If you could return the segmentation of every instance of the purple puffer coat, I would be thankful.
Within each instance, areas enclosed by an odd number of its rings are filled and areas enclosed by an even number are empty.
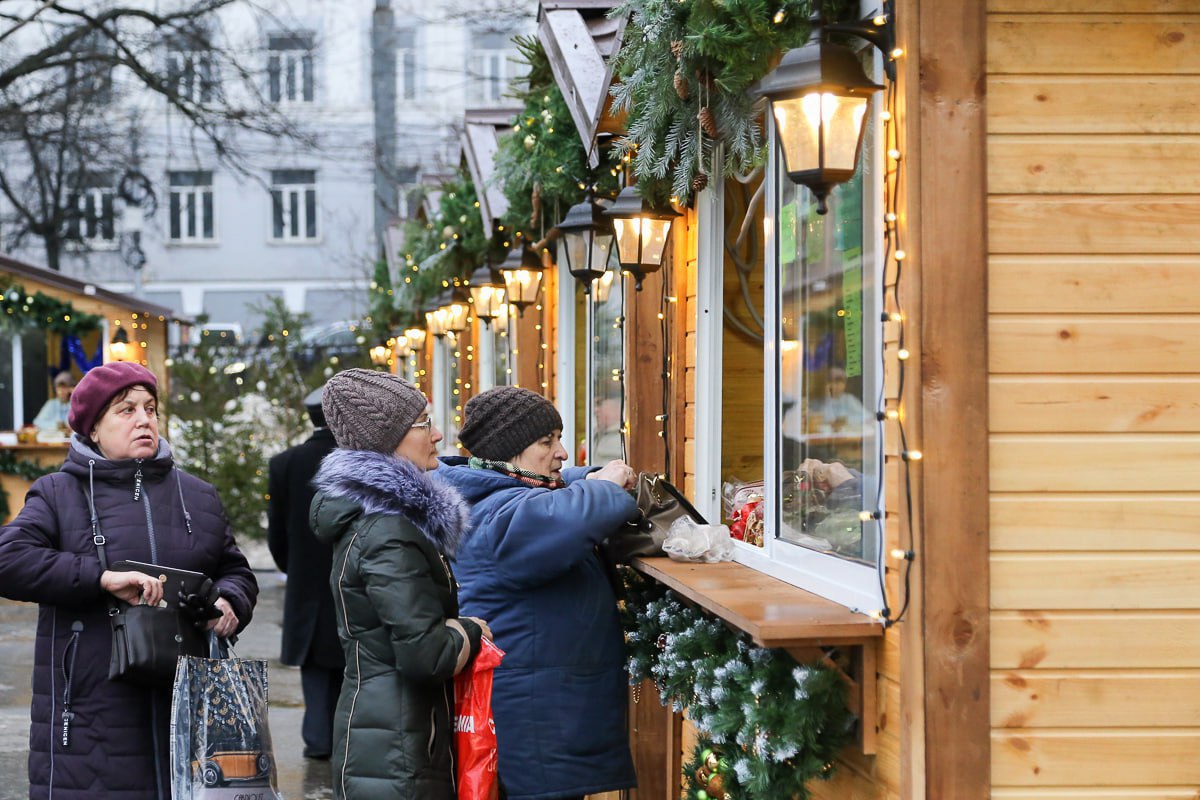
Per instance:
[[[29,763],[30,797],[51,800],[167,800],[170,796],[168,743],[171,689],[151,689],[107,680],[111,643],[107,596],[99,587],[101,570],[90,527],[89,492],[94,500],[109,563],[129,559],[203,572],[211,577],[244,626],[250,621],[258,589],[252,570],[236,545],[218,495],[212,486],[175,468],[168,445],[162,439],[154,459],[108,461],[75,437],[62,470],[39,479],[29,491],[22,511],[0,534],[0,591],[6,598],[40,603],[35,653]],[[63,741],[64,701],[69,698],[71,718],[67,743]]]

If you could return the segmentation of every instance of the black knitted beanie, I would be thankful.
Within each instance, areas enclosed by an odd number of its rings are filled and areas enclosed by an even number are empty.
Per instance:
[[[563,425],[560,414],[549,400],[528,389],[510,386],[502,386],[485,391],[469,400],[464,409],[465,420],[458,438],[473,456],[494,461],[509,461],[531,444],[554,430],[561,430]]]

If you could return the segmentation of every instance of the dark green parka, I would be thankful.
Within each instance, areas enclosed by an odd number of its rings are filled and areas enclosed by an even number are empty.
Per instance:
[[[330,577],[340,638],[346,657],[346,671],[335,720],[333,763],[334,797],[355,800],[454,800],[453,678],[480,649],[480,628],[470,619],[459,618],[455,584],[448,562],[467,526],[468,510],[457,492],[401,458],[368,452],[338,449],[326,457],[313,483],[318,489],[311,507],[311,525],[318,538],[334,547],[333,570]]]

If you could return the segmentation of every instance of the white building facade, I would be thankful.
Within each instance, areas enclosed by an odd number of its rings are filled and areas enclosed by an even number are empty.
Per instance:
[[[140,118],[136,168],[148,178],[156,202],[152,213],[121,206],[115,171],[102,171],[80,196],[79,234],[87,246],[73,249],[61,258],[62,273],[118,291],[134,293],[189,317],[207,313],[211,324],[236,326],[249,338],[262,318],[253,307],[280,296],[292,311],[310,313],[313,325],[365,315],[366,295],[380,247],[376,237],[377,153],[376,121],[378,85],[373,85],[373,48],[382,0],[272,0],[267,22],[234,5],[223,10],[219,38],[247,49],[239,57],[257,71],[261,95],[284,112],[306,139],[281,140],[246,132],[235,135],[243,169],[228,166],[182,114],[147,92],[114,99],[116,119],[137,110]],[[412,192],[424,174],[449,172],[459,164],[459,139],[464,109],[500,104],[516,69],[512,36],[533,32],[536,0],[512,0],[513,5],[489,9],[477,2],[472,9],[446,0],[408,1],[383,9],[394,22],[396,156],[382,173],[391,176],[396,201],[387,203],[389,215],[408,216]],[[162,68],[181,90],[207,100],[222,79],[200,53],[191,53],[163,44]],[[33,263],[46,263],[37,240],[27,238],[13,255]],[[145,264],[137,270],[129,246],[136,231]]]

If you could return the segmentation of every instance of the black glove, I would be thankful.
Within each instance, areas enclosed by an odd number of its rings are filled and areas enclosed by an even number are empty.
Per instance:
[[[180,610],[195,620],[197,624],[202,626],[207,621],[220,618],[223,614],[215,605],[215,597],[195,593],[187,594],[180,592],[178,596]]]

